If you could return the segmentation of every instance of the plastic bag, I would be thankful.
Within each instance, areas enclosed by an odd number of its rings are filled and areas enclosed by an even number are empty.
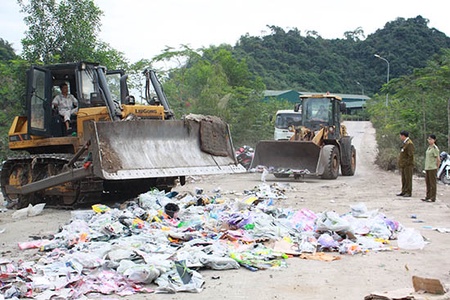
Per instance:
[[[349,206],[351,207],[351,214],[355,217],[363,217],[367,216],[368,209],[364,203],[359,203],[357,204]]]
[[[120,273],[131,282],[140,283],[150,283],[160,276],[160,271],[153,266],[148,265],[144,264],[137,264],[129,260],[121,260],[118,269],[117,267],[117,272]]]
[[[344,231],[349,231],[350,229],[350,225],[348,221],[340,217],[336,212],[332,211],[327,211],[329,212],[325,212],[319,216],[316,222],[317,227],[317,231],[333,231],[337,232]]]
[[[42,213],[43,210],[45,206],[45,203],[39,203],[41,204],[37,204],[34,206],[31,204],[28,205],[28,207],[21,209],[20,209],[16,211],[12,214],[12,218],[16,219],[18,218],[22,218],[36,216]]]
[[[386,240],[390,238],[392,235],[392,233],[390,229],[387,225],[385,221],[379,217],[377,217],[371,220],[370,229],[370,234],[378,238],[386,239]]]
[[[207,255],[207,256],[202,257],[201,256],[200,261],[203,265],[215,270],[237,269],[241,268],[238,262],[233,259],[229,257],[220,257],[211,255]]]
[[[416,230],[412,228],[406,228],[398,234],[398,247],[402,249],[414,250],[419,249],[423,249],[425,245],[425,242],[423,236]]]
[[[36,216],[42,213],[43,210],[46,204],[44,203],[40,203],[33,206],[29,206],[28,215],[29,216]]]
[[[299,251],[302,253],[310,253],[315,254],[317,250],[317,240],[314,236],[312,232],[303,232],[301,236],[301,240],[299,244]]]
[[[327,233],[324,233],[319,237],[317,241],[321,246],[323,248],[337,248],[339,245],[339,243],[333,239],[334,238]]]

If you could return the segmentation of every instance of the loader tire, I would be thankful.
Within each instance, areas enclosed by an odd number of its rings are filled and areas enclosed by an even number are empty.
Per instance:
[[[321,178],[324,179],[335,179],[338,177],[339,173],[340,160],[339,159],[339,151],[337,147],[332,145],[325,145],[323,149],[324,153],[322,154],[329,159],[325,167],[324,173],[322,174]]]
[[[341,167],[341,172],[343,176],[352,176],[355,174],[356,164],[356,150],[354,146],[352,145],[350,150],[351,152],[349,156],[350,157],[350,161],[342,164]]]

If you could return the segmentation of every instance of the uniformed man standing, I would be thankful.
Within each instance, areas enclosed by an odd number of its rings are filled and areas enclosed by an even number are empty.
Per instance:
[[[426,151],[425,160],[425,167],[424,169],[426,173],[425,175],[426,189],[426,197],[421,199],[422,201],[429,202],[436,202],[437,186],[437,170],[440,164],[440,153],[439,149],[435,143],[436,141],[436,137],[434,134],[430,134],[427,139],[429,146]]]
[[[403,143],[400,152],[398,164],[401,175],[402,188],[400,193],[396,195],[398,196],[407,197],[411,197],[412,193],[412,180],[414,165],[414,152],[415,148],[413,143],[409,137],[409,132],[402,130],[400,133],[400,138]]]

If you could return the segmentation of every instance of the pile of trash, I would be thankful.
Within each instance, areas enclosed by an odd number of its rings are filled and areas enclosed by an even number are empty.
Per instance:
[[[173,191],[169,193],[152,190],[115,208],[101,204],[93,205],[91,210],[73,211],[71,220],[52,236],[18,243],[20,250],[37,249],[33,261],[14,261],[4,258],[0,259],[0,299],[31,297],[38,299],[49,299],[54,296],[70,299],[82,299],[92,293],[129,295],[140,292],[151,293],[201,292],[205,282],[199,272],[203,269],[225,270],[243,267],[252,271],[287,267],[287,259],[294,256],[317,259],[330,260],[322,255],[326,252],[352,255],[372,251],[392,250],[389,240],[398,238],[404,230],[400,224],[375,210],[369,211],[362,202],[351,207],[349,212],[341,215],[333,211],[317,213],[305,208],[297,210],[276,205],[277,200],[286,198],[283,192],[286,187],[262,184],[234,199],[221,194],[219,189],[212,195],[206,195],[201,188],[183,195]],[[411,237],[418,237],[411,232],[403,240],[405,246],[411,246]],[[423,240],[416,240],[414,247],[423,248]],[[338,259],[338,255],[332,256],[331,260]]]

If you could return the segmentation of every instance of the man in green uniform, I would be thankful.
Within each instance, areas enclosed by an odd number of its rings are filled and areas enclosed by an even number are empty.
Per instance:
[[[402,189],[400,193],[396,196],[411,197],[412,193],[412,180],[414,165],[414,145],[409,136],[409,132],[402,130],[400,133],[400,138],[403,143],[400,152],[398,164],[401,173]]]

